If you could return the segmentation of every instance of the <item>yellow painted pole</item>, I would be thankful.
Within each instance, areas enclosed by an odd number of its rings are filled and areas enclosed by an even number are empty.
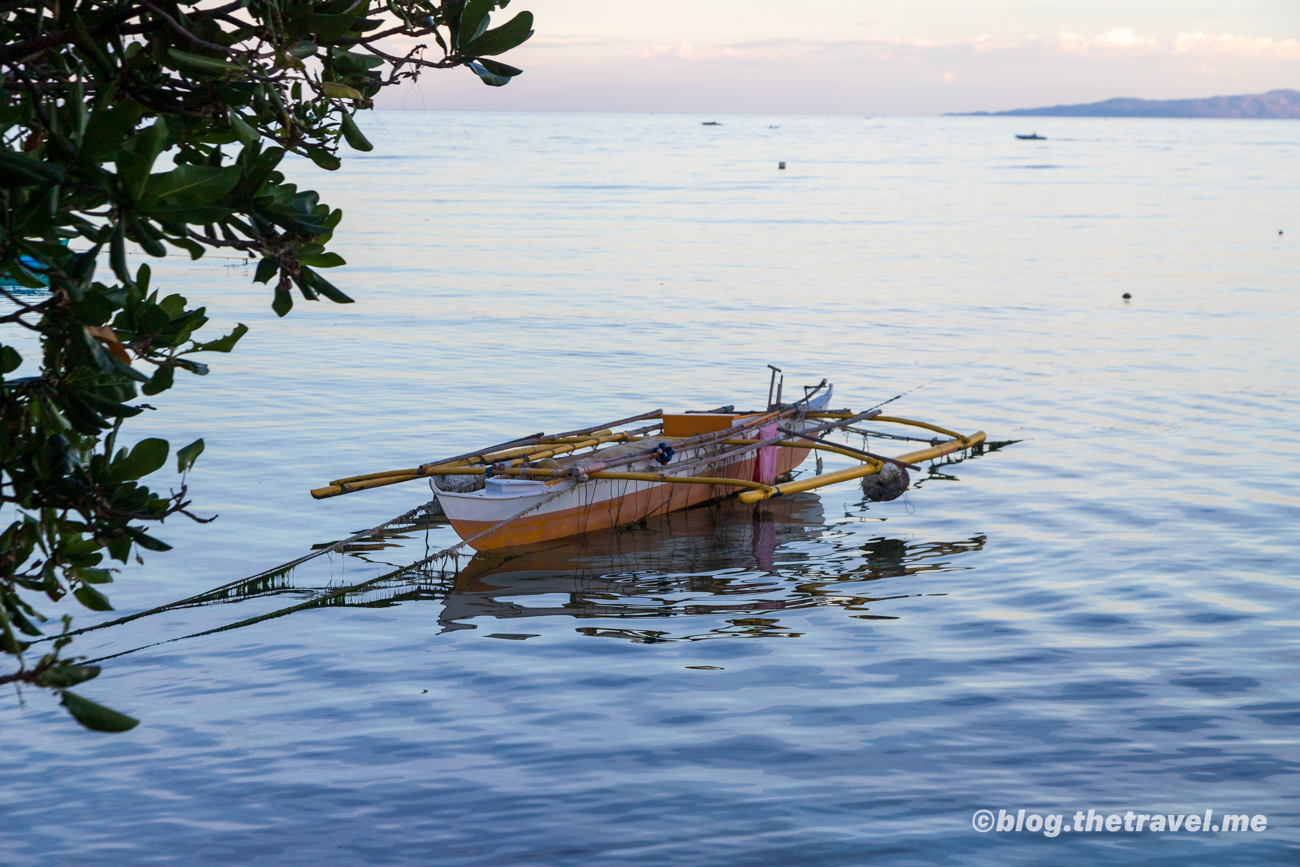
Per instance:
[[[767,489],[771,487],[752,481],[721,477],[689,476],[676,476],[659,473],[646,473],[599,471],[585,475],[586,479],[609,479],[654,482],[654,483],[724,485],[756,489]],[[573,478],[570,474],[570,469],[511,468],[504,470],[494,470],[493,476],[507,476],[521,478],[557,479],[561,480]],[[431,471],[431,475],[483,475],[487,470],[483,468],[448,468]]]
[[[510,461],[510,465],[517,465],[522,461],[532,461],[569,453],[587,447],[594,447],[608,443],[623,441],[631,437],[627,434],[613,434],[588,439],[534,452]]]
[[[548,439],[526,446],[520,446],[469,458],[423,465],[424,467],[435,466],[469,466],[494,463],[498,461],[532,455],[550,448],[557,443],[581,442],[611,434],[611,430],[605,430],[581,437],[569,437]],[[385,471],[331,480],[329,485],[339,485],[392,476],[419,475],[421,467]]]
[[[895,423],[927,429],[939,433],[952,437],[957,440],[965,440],[966,438],[962,435],[953,431],[925,422],[898,417],[885,416],[881,415],[876,417],[871,421],[880,422]]]
[[[797,493],[870,475],[880,471],[882,464],[871,462],[865,462],[856,467],[781,484],[770,490],[764,491],[755,490],[742,492],[739,496],[741,502],[752,503],[788,494]]]
[[[415,474],[408,475],[385,475],[378,478],[365,479],[353,482],[344,482],[334,483],[324,487],[310,490],[311,496],[316,499],[324,499],[358,491],[371,489],[414,480],[423,477]]]
[[[674,484],[722,485],[747,488],[757,491],[770,491],[770,487],[757,482],[730,478],[695,476],[674,476],[656,473],[595,472],[587,475],[587,479],[609,479]],[[334,485],[310,492],[318,499],[327,498],[350,492],[375,488],[431,476],[466,475],[484,475],[488,470],[483,467],[434,467],[425,474],[371,479],[343,485]],[[570,478],[569,469],[510,468],[493,472],[497,476],[505,475],[513,477],[563,479]]]
[[[756,482],[731,478],[691,476],[667,476],[662,474],[646,473],[597,472],[590,475],[589,478],[600,479],[618,479],[638,481],[659,482],[673,484],[690,484],[723,485],[749,488],[755,490],[770,490],[769,486]]]
[[[541,448],[534,446],[516,448],[478,458],[457,460],[444,464],[425,465],[415,468],[388,471],[332,481],[328,486],[310,490],[314,499],[325,499],[349,493],[402,483],[434,475],[447,474],[437,471],[446,468],[471,468],[509,458],[536,460],[577,450],[581,448],[619,441],[634,441],[639,438],[628,434],[613,434],[599,437],[573,438],[573,442],[557,447],[549,443],[538,444]],[[481,468],[466,474],[483,474]]]
[[[898,457],[896,460],[905,463],[918,463],[970,448],[986,440],[986,434],[982,431],[978,431],[967,438],[957,434],[955,441],[941,444],[937,446]]]
[[[880,471],[882,464],[874,462],[865,462],[859,466],[806,479],[783,483],[768,491],[753,490],[742,492],[738,498],[741,502],[752,503],[783,495],[801,492],[871,475]],[[986,434],[980,431],[968,437],[957,434],[952,442],[900,456],[894,459],[902,463],[919,463],[969,448],[985,440]]]

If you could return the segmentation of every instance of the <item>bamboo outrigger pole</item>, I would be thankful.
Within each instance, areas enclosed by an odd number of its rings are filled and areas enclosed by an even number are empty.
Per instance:
[[[779,496],[806,491],[824,486],[867,476],[880,472],[885,464],[878,462],[865,462],[859,466],[803,480],[798,480],[777,485],[765,490],[753,490],[742,492],[738,498],[742,503],[753,503]],[[959,435],[951,441],[932,448],[900,456],[894,460],[901,463],[914,464],[970,448],[984,441],[987,435],[981,430],[968,437]]]
[[[806,491],[837,483],[871,475],[880,471],[886,460],[872,460],[855,467],[807,479],[770,486],[757,482],[733,478],[694,476],[681,476],[663,473],[612,472],[601,470],[593,470],[583,474],[582,479],[611,479],[676,484],[700,484],[748,488],[738,496],[742,502],[752,503],[784,495]],[[981,431],[967,437],[961,437],[935,447],[901,456],[887,461],[910,465],[967,449],[985,440],[985,434]],[[552,479],[552,483],[574,480],[573,469],[510,468],[493,470],[494,475]],[[484,475],[488,469],[481,467],[445,467],[432,470],[430,475]]]
[[[453,466],[489,465],[499,461],[523,457],[539,459],[556,454],[571,452],[587,446],[622,440],[654,428],[645,428],[640,431],[613,435],[610,429],[634,422],[663,416],[662,408],[603,424],[549,436],[541,432],[476,451],[424,464],[408,469],[386,471],[334,480],[325,487],[311,490],[314,499],[325,499],[345,494],[414,480],[436,474],[431,470]],[[568,441],[545,454],[547,447],[560,441]],[[596,438],[577,439],[599,431]]]
[[[539,433],[480,450],[402,470],[395,470],[336,480],[310,493],[317,499],[434,476],[487,474],[548,479],[550,484],[601,479],[726,486],[746,489],[738,495],[742,502],[751,503],[877,474],[889,463],[908,469],[920,469],[914,464],[973,447],[986,439],[983,431],[967,436],[926,422],[881,415],[879,408],[856,414],[850,410],[802,412],[799,407],[826,385],[826,380],[795,404],[781,405],[750,418],[738,427],[671,440],[678,448],[693,448],[706,445],[734,445],[740,448],[669,468],[673,472],[617,472],[614,468],[633,463],[655,453],[652,449],[626,454],[608,462],[600,461],[555,469],[526,466],[529,462],[609,443],[635,440],[639,435],[663,427],[659,424],[615,434],[611,429],[637,421],[663,417],[660,409],[608,423],[549,436]],[[810,478],[774,485],[732,478],[680,475],[687,470],[733,458],[767,446],[819,449],[863,460],[859,466]],[[814,435],[869,419],[922,428],[952,437],[950,441],[894,459],[843,445],[827,444]],[[800,432],[780,426],[780,436],[763,440],[742,439],[737,436],[797,413],[800,417],[829,419],[823,424]],[[806,442],[788,441],[789,435]]]

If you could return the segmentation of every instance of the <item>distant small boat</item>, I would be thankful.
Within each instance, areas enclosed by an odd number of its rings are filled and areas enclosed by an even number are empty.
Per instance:
[[[715,121],[707,121],[702,123],[702,125],[709,126],[718,126],[723,125],[719,122]]]
[[[1022,140],[1046,140],[1046,137],[1038,135],[1036,132],[1028,135],[1016,134],[1016,138]]]

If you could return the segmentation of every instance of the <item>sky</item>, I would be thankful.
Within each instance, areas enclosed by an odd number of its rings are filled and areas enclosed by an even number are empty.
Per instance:
[[[503,59],[526,71],[505,88],[485,88],[468,70],[430,71],[416,84],[383,96],[380,107],[456,109],[643,111],[729,113],[933,114],[1088,102],[1123,96],[1156,99],[1189,98],[1300,87],[1300,0],[912,0],[888,2],[877,0],[517,0],[493,17],[496,25],[523,8],[535,14],[535,36]]]

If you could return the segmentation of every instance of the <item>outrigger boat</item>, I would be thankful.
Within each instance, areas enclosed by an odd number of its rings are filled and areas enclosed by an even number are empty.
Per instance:
[[[658,409],[612,422],[549,436],[540,433],[411,468],[339,479],[311,492],[317,500],[426,477],[451,526],[467,544],[479,551],[520,548],[580,534],[633,524],[650,516],[675,511],[727,496],[752,503],[860,478],[869,499],[892,500],[909,487],[908,469],[920,469],[914,464],[973,448],[985,440],[983,431],[968,436],[928,423],[882,414],[879,408],[863,412],[830,408],[833,388],[826,380],[805,390],[804,398],[783,404],[774,367],[766,410],[736,411],[734,404],[709,410],[671,413]],[[868,420],[925,429],[947,438],[922,439],[931,447],[892,458],[823,440],[832,432],[864,432],[852,426]],[[792,473],[814,450],[858,459],[857,467],[795,479]],[[884,434],[893,440],[919,438]]]

